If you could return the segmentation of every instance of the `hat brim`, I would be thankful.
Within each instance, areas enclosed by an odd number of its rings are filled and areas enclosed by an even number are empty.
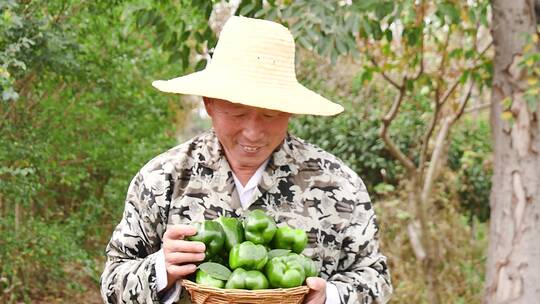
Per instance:
[[[254,79],[221,75],[205,69],[205,70],[169,80],[158,80],[153,82],[152,85],[159,90],[164,92],[202,96],[223,99],[234,103],[238,103],[250,106],[275,110],[295,114],[306,114],[326,116],[334,115],[343,111],[343,107],[325,98],[297,82],[291,83],[273,83],[269,81],[262,83],[255,80]]]

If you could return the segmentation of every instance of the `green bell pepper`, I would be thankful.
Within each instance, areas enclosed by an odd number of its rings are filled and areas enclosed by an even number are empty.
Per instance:
[[[225,236],[222,228],[220,224],[214,221],[207,220],[202,223],[195,223],[194,225],[197,230],[197,234],[187,237],[187,240],[192,241],[199,241],[205,243],[206,247],[205,255],[206,254],[205,260],[208,260],[215,256],[223,250]]]
[[[273,244],[273,248],[285,249],[289,249],[296,253],[301,253],[304,249],[307,244],[308,240],[307,235],[305,231],[301,229],[294,229],[286,225],[278,228],[272,242]]]
[[[301,254],[291,253],[289,253],[288,256],[295,259],[303,266],[306,278],[309,277],[314,277],[318,276],[319,272],[319,271],[316,264],[313,260],[306,256]]]
[[[241,222],[239,219],[235,218],[220,216],[216,221],[221,225],[225,235],[225,247],[228,253],[234,245],[244,242],[244,230]]]
[[[245,241],[243,243],[235,245],[231,250],[229,254],[229,265],[231,269],[243,268],[246,270],[259,270],[263,269],[268,259],[267,252],[266,248],[262,245],[256,245],[249,241]]]
[[[302,265],[298,262],[296,258],[287,255],[273,258],[266,264],[265,269],[265,273],[269,281],[270,285],[275,288],[286,288],[295,287],[299,286],[303,284],[306,278],[304,269]]]
[[[268,289],[269,283],[267,279],[263,273],[257,270],[253,270],[247,271],[241,268],[237,268],[231,275],[225,285],[225,289],[247,289],[251,290],[262,289]]]
[[[217,279],[213,277],[212,276],[201,269],[198,269],[196,273],[196,283],[204,285],[218,288],[222,288],[224,287],[226,282],[222,280]]]
[[[276,232],[277,228],[276,224],[273,218],[267,215],[264,211],[258,209],[248,213],[244,219],[244,223],[245,237],[247,241],[251,241],[255,244],[267,244],[271,241],[274,236]]]

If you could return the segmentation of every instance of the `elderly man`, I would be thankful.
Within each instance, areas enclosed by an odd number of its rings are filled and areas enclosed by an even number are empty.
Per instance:
[[[198,263],[204,260],[205,244],[184,239],[197,231],[189,224],[222,216],[241,217],[249,210],[262,209],[281,225],[285,224],[306,230],[309,241],[304,253],[317,263],[321,271],[319,277],[307,278],[306,283],[310,289],[304,303],[385,303],[392,291],[386,259],[379,251],[375,215],[363,182],[355,173],[336,157],[287,133],[288,122],[291,114],[334,115],[342,111],[342,107],[305,88],[297,82],[294,67],[294,39],[286,28],[274,22],[233,16],[223,28],[211,62],[203,71],[165,81],[154,81],[155,88],[165,92],[204,96],[204,105],[212,121],[213,129],[156,157],[143,167],[131,182],[128,190],[123,218],[115,230],[107,249],[107,263],[102,277],[101,288],[104,301],[110,303],[189,303],[189,295],[181,289],[180,280],[194,272]]]

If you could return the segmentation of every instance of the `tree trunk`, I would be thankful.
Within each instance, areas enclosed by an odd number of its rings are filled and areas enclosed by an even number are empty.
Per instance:
[[[409,199],[409,209],[414,215],[407,227],[410,241],[412,248],[417,260],[421,265],[427,290],[426,293],[429,304],[436,304],[440,303],[440,285],[437,279],[436,271],[436,267],[440,260],[437,250],[434,245],[433,238],[429,229],[428,212],[428,201],[422,200],[422,184],[419,180],[419,176],[418,173],[411,175],[408,187]]]
[[[518,64],[522,57],[525,43],[525,36],[536,32],[536,19],[534,9],[534,0],[492,0],[492,33],[495,47],[494,72],[491,111],[491,120],[494,143],[494,173],[490,201],[491,213],[487,267],[486,288],[484,303],[538,303],[540,296],[540,127],[538,120],[540,111],[540,97],[533,105],[528,105],[522,96],[527,88],[526,70]],[[510,120],[501,119],[503,111],[509,111],[513,114]],[[503,101],[506,97],[512,102],[510,107]]]

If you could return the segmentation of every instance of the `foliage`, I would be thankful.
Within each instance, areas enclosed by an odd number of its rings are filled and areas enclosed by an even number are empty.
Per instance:
[[[137,30],[146,30],[151,29],[152,37],[152,45],[168,53],[168,63],[180,63],[183,70],[189,70],[191,68],[190,63],[194,63],[195,70],[200,70],[206,66],[208,50],[214,47],[217,41],[215,34],[209,26],[208,21],[212,12],[212,7],[216,0],[210,1],[183,0],[174,2],[170,1],[146,0],[127,5],[124,14],[132,24]]]
[[[2,263],[0,288],[3,292],[1,298],[3,303],[10,303],[19,300],[29,300],[51,295],[64,296],[74,289],[81,287],[75,279],[69,284],[69,280],[81,275],[76,273],[71,273],[68,268],[75,262],[83,263],[89,259],[88,253],[79,245],[84,235],[83,231],[79,230],[78,223],[72,222],[68,224],[56,222],[46,222],[37,218],[22,222],[15,234],[4,232],[13,230],[15,225],[12,218],[0,219],[0,230],[4,235],[0,241],[0,259],[6,262]]]
[[[491,137],[490,128],[487,120],[483,119],[478,121],[465,120],[456,128],[450,148],[448,160],[449,167],[457,172],[456,186],[460,201],[459,205],[460,209],[468,214],[471,221],[474,216],[484,223],[489,217],[489,198],[491,186],[492,166],[491,151]]]
[[[11,303],[41,295],[46,291],[54,293],[67,286],[57,286],[57,282],[64,282],[68,269],[88,264],[103,248],[122,211],[126,188],[137,170],[152,157],[174,145],[176,141],[172,123],[178,113],[189,110],[189,106],[179,107],[176,97],[159,93],[150,86],[152,79],[183,72],[176,64],[169,65],[161,50],[153,48],[144,38],[152,34],[143,28],[134,28],[122,17],[126,4],[107,1],[84,2],[60,1],[2,2],[0,13],[2,25],[0,31],[1,87],[3,99],[0,105],[0,186],[0,255],[5,262],[0,264],[0,292],[3,302]],[[33,251],[34,256],[19,254],[24,245]],[[31,239],[43,239],[36,245],[28,245]],[[42,254],[38,250],[51,254],[47,258]],[[183,121],[177,121],[177,127],[182,127]],[[34,269],[44,274],[34,275]]]
[[[379,87],[380,92],[371,91],[362,98],[363,104],[357,104],[345,99],[340,103],[346,106],[345,112],[335,117],[297,116],[290,123],[291,133],[310,142],[339,157],[361,176],[367,186],[370,193],[375,194],[379,192],[384,192],[383,188],[388,185],[397,186],[404,173],[403,167],[392,157],[379,135],[380,115],[375,111],[365,111],[369,106],[377,102],[382,98],[389,98],[384,96],[388,92]],[[406,150],[415,143],[422,121],[418,120],[416,115],[402,118],[396,124],[399,135],[398,145]],[[327,92],[329,88],[319,87],[318,92]],[[324,94],[334,100],[332,93]]]
[[[380,81],[373,83],[368,87],[362,87],[357,77],[349,84],[332,83],[331,87],[323,79],[340,78],[331,72],[321,68],[321,58],[315,58],[303,53],[298,71],[303,83],[332,100],[336,100],[347,107],[343,114],[333,117],[297,116],[291,121],[291,132],[296,135],[338,156],[362,177],[372,195],[389,194],[399,187],[405,172],[402,166],[392,157],[379,136],[380,116],[376,105],[390,103],[394,95]],[[451,142],[448,153],[448,166],[456,175],[455,188],[459,197],[459,210],[484,222],[489,216],[489,194],[492,172],[490,130],[488,120],[482,116],[477,120],[467,116],[456,127],[451,136]],[[398,118],[392,131],[400,149],[409,152],[424,128],[424,120],[411,109],[404,115]],[[335,87],[346,87],[338,92]],[[336,72],[343,69],[336,67]]]

